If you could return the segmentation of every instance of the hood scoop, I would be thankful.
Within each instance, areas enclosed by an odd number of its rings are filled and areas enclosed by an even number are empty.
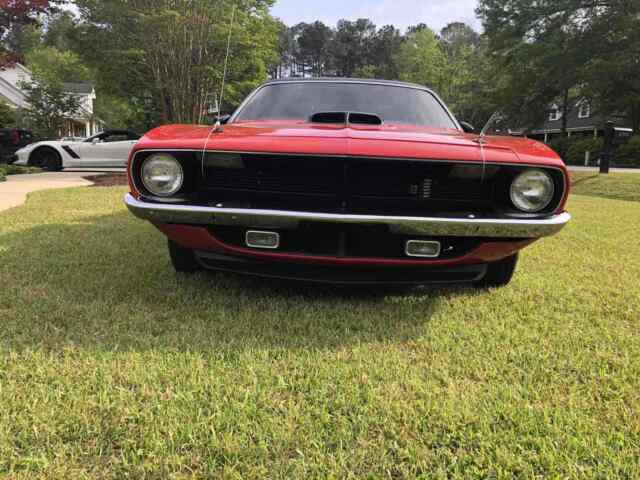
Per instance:
[[[354,112],[319,112],[314,114],[310,118],[311,123],[334,124],[351,124],[374,125],[383,125],[383,119],[379,116],[374,114]]]

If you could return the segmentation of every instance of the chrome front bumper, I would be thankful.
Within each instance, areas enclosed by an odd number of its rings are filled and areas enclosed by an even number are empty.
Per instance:
[[[125,198],[126,207],[137,217],[151,222],[197,225],[213,225],[279,229],[288,230],[296,229],[301,222],[337,223],[350,224],[387,225],[392,233],[404,235],[435,236],[509,238],[539,238],[553,235],[559,232],[571,219],[570,214],[564,213],[544,219],[491,219],[464,217],[412,217],[335,214],[288,211],[205,207],[150,203],[137,200],[128,193]]]

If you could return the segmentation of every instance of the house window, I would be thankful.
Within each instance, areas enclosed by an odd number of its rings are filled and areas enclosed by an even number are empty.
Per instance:
[[[579,119],[585,119],[590,118],[591,114],[591,105],[588,101],[584,101],[580,104],[578,114]]]
[[[562,113],[558,107],[554,105],[549,113],[548,121],[556,121],[561,119],[562,117]]]

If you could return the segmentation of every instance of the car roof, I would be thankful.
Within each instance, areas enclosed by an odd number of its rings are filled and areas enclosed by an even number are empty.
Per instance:
[[[413,83],[394,80],[371,79],[346,77],[330,77],[304,78],[291,77],[287,78],[270,80],[262,84],[262,86],[273,84],[290,83],[348,83],[363,84],[385,85],[410,88],[424,90],[432,91],[432,89],[423,85]]]

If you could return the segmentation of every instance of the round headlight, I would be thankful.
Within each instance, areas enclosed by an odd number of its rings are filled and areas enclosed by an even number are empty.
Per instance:
[[[151,194],[163,197],[167,197],[173,195],[179,191],[182,186],[184,179],[184,175],[183,170],[179,162],[172,155],[164,153],[160,153],[152,155],[143,162],[141,175],[142,181],[145,187]]]
[[[554,196],[555,190],[553,179],[544,170],[529,170],[521,174],[512,182],[510,195],[512,202],[518,209],[528,213],[534,213],[539,212],[547,207],[551,202]]]

